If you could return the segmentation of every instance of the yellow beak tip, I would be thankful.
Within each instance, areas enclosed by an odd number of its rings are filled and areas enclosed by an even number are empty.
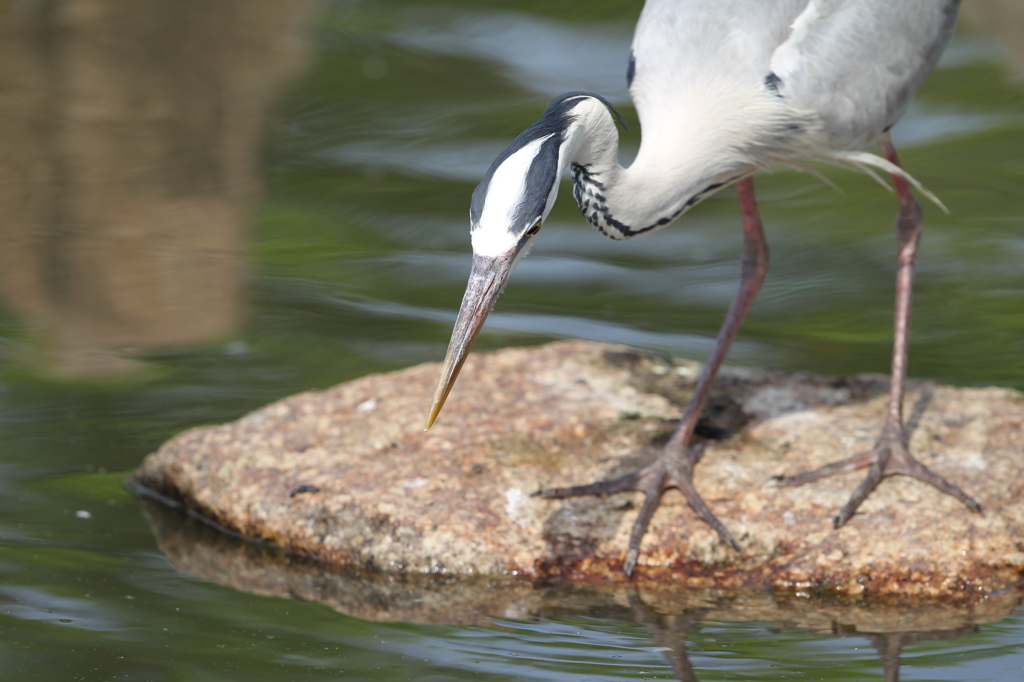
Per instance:
[[[428,431],[434,423],[440,411],[443,404],[443,400],[440,404],[435,400],[427,417],[424,427],[424,431]]]

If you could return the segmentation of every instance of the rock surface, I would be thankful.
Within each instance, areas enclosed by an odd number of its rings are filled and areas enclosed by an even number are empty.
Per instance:
[[[541,347],[472,354],[434,429],[424,434],[422,427],[439,366],[428,364],[287,398],[223,426],[197,428],[178,435],[146,459],[134,478],[139,486],[246,537],[261,539],[338,567],[424,574],[505,575],[596,582],[622,582],[621,565],[639,493],[556,501],[529,497],[539,487],[580,483],[631,471],[654,458],[690,393],[700,365],[625,348],[584,342],[558,342]],[[1024,574],[1024,396],[1006,388],[961,389],[911,382],[906,402],[912,450],[922,462],[961,486],[986,508],[983,517],[926,485],[903,477],[887,478],[846,526],[835,531],[830,520],[862,478],[863,470],[795,488],[776,487],[771,476],[805,470],[872,446],[881,424],[888,381],[883,377],[834,378],[725,369],[705,411],[700,432],[712,438],[694,476],[698,491],[742,544],[742,555],[723,545],[674,490],[667,493],[643,543],[638,581],[716,588],[771,587],[809,594],[863,597],[905,595],[974,600],[1013,589]]]

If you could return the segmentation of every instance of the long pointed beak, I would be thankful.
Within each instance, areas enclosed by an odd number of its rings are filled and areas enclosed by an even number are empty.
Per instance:
[[[474,256],[468,285],[458,314],[424,430],[429,430],[442,408],[463,365],[473,343],[495,303],[517,261],[516,255],[522,249],[518,248],[496,257]]]

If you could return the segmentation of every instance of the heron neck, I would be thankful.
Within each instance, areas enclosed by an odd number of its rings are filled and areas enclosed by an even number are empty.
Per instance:
[[[746,169],[728,168],[703,162],[709,155],[701,152],[702,140],[687,140],[677,133],[672,140],[645,138],[634,162],[624,169],[618,161],[619,135],[613,120],[604,106],[579,118],[567,136],[563,165],[570,167],[574,185],[574,199],[587,220],[602,233],[614,239],[625,239],[658,229],[670,223],[705,197],[746,174]]]

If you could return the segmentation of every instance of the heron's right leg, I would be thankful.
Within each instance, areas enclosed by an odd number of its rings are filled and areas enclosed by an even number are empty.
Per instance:
[[[903,407],[907,369],[912,290],[916,253],[921,231],[921,208],[904,177],[892,175],[900,205],[895,227],[898,249],[894,338],[888,408],[880,436],[872,449],[800,474],[774,477],[780,484],[786,486],[802,485],[828,476],[867,467],[868,474],[833,520],[835,528],[839,528],[852,518],[859,507],[884,478],[895,475],[911,476],[959,500],[974,512],[982,513],[981,505],[959,488],[916,460],[910,453],[908,433],[904,424]],[[877,143],[889,161],[900,167],[899,157],[887,133]]]
[[[752,178],[745,178],[737,183],[737,192],[740,205],[744,238],[744,252],[742,261],[740,286],[732,302],[711,354],[697,382],[694,392],[678,426],[659,457],[651,464],[631,474],[586,485],[539,490],[533,494],[547,498],[563,498],[588,495],[601,495],[627,491],[644,492],[645,499],[632,529],[624,569],[626,575],[632,575],[639,555],[641,541],[665,490],[675,487],[683,494],[694,511],[719,534],[723,541],[740,552],[740,546],[695,490],[692,481],[693,469],[703,453],[703,445],[690,446],[690,441],[710,389],[747,313],[763,282],[768,266],[768,250],[757,206]]]

